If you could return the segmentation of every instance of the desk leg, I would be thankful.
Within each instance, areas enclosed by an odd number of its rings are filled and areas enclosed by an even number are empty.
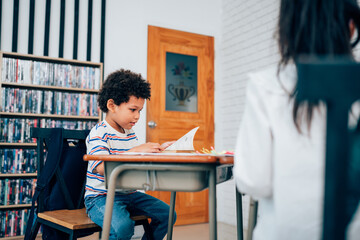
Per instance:
[[[121,168],[115,168],[110,175],[108,187],[107,192],[106,202],[104,218],[102,231],[102,235],[101,239],[104,240],[108,240],[109,238],[110,230],[112,215],[113,208],[115,195],[116,181],[117,176],[118,176],[121,171]]]
[[[210,240],[216,240],[217,238],[217,225],[216,206],[216,169],[214,166],[209,172],[209,222]]]
[[[236,204],[237,222],[237,239],[239,240],[243,240],[243,223],[242,206],[242,196],[241,194],[237,189],[235,185],[236,195]]]
[[[169,214],[168,227],[167,240],[172,240],[173,227],[174,221],[175,202],[176,198],[176,192],[171,192],[170,207]]]

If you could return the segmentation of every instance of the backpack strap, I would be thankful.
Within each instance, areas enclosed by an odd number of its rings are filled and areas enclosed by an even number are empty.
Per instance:
[[[55,128],[51,130],[51,135],[49,139],[48,150],[47,158],[45,164],[39,177],[37,180],[37,184],[36,188],[40,191],[42,191],[50,181],[56,172],[57,167],[58,168],[60,161],[63,149],[63,129],[61,128]]]
[[[40,195],[53,177],[59,167],[58,168],[61,157],[63,148],[63,136],[62,138],[63,131],[61,127],[52,129],[50,138],[48,143],[48,152],[46,162],[42,171],[38,177],[34,194],[32,200],[32,204],[27,224],[25,236],[25,240],[26,240],[30,237],[34,222],[35,208],[35,202],[37,202]],[[43,142],[39,142],[39,139],[37,139],[37,144],[43,144]],[[38,157],[40,157],[39,155],[44,153],[38,153]]]
[[[65,181],[62,173],[60,167],[57,167],[55,173],[56,179],[59,183],[64,199],[65,197],[65,202],[67,206],[70,210],[75,208],[74,204],[70,196],[71,196],[69,191],[67,187],[66,188],[66,183]],[[63,139],[63,145],[64,149],[62,150],[66,151],[65,148],[69,148],[67,140]]]

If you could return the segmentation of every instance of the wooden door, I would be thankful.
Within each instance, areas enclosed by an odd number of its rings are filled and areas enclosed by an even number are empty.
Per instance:
[[[195,149],[210,148],[214,143],[214,41],[213,37],[152,26],[148,26],[148,54],[147,79],[151,84],[151,100],[147,102],[147,122],[154,122],[156,127],[147,126],[147,141],[160,143],[178,139],[194,127],[200,126],[195,136],[194,143]],[[177,193],[176,203],[177,225],[208,222],[208,190],[196,193]],[[151,192],[150,194],[169,203],[170,199],[170,192]],[[169,83],[171,79],[174,84]]]

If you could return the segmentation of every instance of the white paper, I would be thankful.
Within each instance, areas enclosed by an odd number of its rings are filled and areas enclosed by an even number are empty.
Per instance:
[[[199,127],[197,127],[191,130],[166,149],[167,150],[194,150],[193,142],[195,134],[197,131]]]

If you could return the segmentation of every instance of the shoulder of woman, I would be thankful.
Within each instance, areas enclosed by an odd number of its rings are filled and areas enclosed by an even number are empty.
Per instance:
[[[256,72],[252,72],[248,74],[249,78],[249,85],[253,85],[255,87],[263,89],[263,90],[272,94],[279,94],[284,95],[284,94],[288,96],[293,90],[295,86],[296,80],[296,67],[293,65],[289,65],[283,68],[281,68],[279,72],[277,66],[272,66]]]

